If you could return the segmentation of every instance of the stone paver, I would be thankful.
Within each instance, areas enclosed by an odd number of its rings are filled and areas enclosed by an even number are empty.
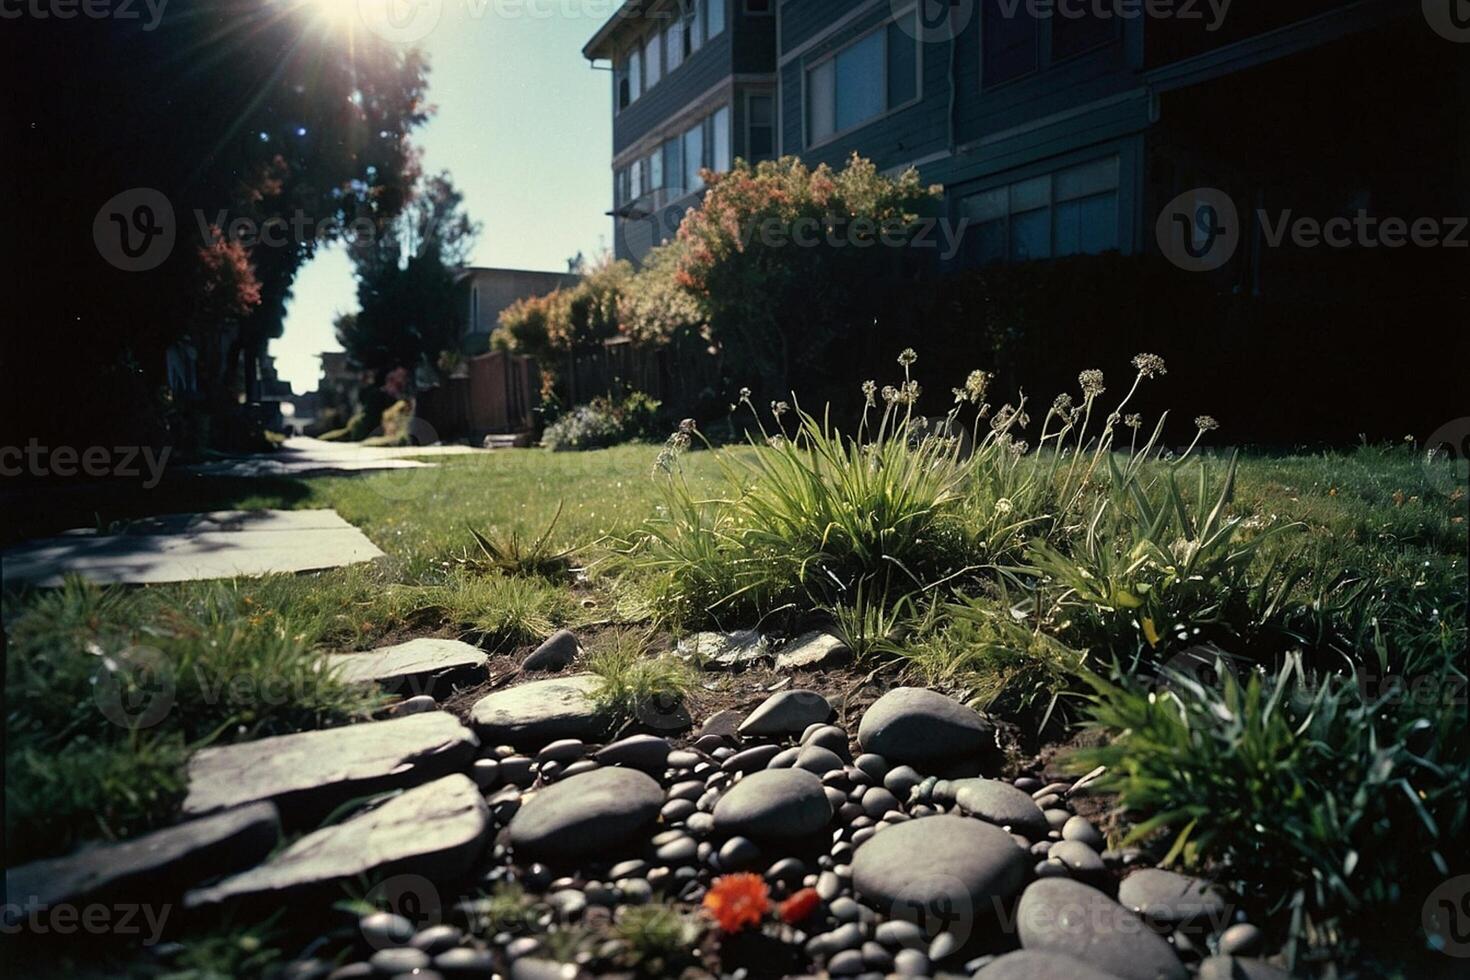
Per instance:
[[[506,741],[514,744],[537,740],[542,742],[563,738],[587,738],[602,735],[606,720],[591,698],[602,682],[593,674],[580,674],[526,683],[492,693],[479,700],[470,711],[472,724],[488,745]]]
[[[119,533],[102,535],[91,529],[74,529],[55,537],[24,542],[1,555],[7,580],[41,586],[60,586],[67,574],[75,574],[93,582],[146,584],[320,570],[372,560],[384,555],[364,534],[330,509],[290,511],[235,511],[166,515],[134,521]]]
[[[475,736],[452,715],[438,710],[389,720],[279,736],[200,750],[188,761],[189,790],[182,809],[187,814],[201,814],[249,802],[271,800],[280,807],[284,821],[299,826],[324,816],[341,803],[377,792],[417,785],[469,767],[479,746]]]
[[[418,638],[407,642],[360,653],[327,655],[324,659],[324,667],[346,682],[376,684],[395,691],[402,691],[416,695],[425,694],[447,694],[450,690],[448,682],[457,679],[472,679],[482,674],[489,657],[478,648],[458,640],[434,638]]]
[[[474,783],[466,775],[453,774],[410,790],[375,808],[309,834],[262,865],[186,895],[185,906],[191,908],[253,898],[268,898],[276,904],[304,893],[322,893],[364,875],[414,874],[432,881],[444,881],[463,873],[484,848],[492,826],[488,807]]]

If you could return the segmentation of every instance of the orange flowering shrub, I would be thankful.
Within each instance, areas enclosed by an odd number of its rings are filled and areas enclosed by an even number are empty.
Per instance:
[[[714,881],[706,894],[703,904],[704,908],[724,932],[736,933],[748,926],[758,926],[770,907],[769,889],[762,877],[752,873],[737,873],[722,876]]]

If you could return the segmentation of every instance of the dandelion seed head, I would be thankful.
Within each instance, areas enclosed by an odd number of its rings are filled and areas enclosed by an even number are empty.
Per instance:
[[[1159,355],[1148,353],[1139,353],[1131,362],[1143,378],[1166,375],[1167,371],[1164,359]]]

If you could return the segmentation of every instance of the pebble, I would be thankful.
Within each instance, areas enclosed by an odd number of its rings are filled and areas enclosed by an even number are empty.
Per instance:
[[[1106,843],[1104,837],[1088,819],[1079,815],[1074,815],[1069,818],[1062,828],[1062,835],[1064,840],[1074,840],[1087,845],[1095,850],[1100,851],[1104,848]]]
[[[1248,922],[1242,922],[1229,927],[1220,934],[1218,948],[1220,954],[1230,956],[1249,956],[1261,952],[1264,942],[1264,935],[1258,927]]]
[[[483,791],[493,790],[500,781],[500,763],[498,759],[492,758],[479,758],[473,763],[471,769],[471,777],[479,788]]]
[[[441,924],[428,927],[416,933],[410,941],[409,945],[432,956],[456,947],[463,940],[463,933],[456,926]]]
[[[728,839],[718,852],[721,871],[738,871],[750,869],[758,864],[762,855],[761,849],[752,841],[743,837],[738,836]]]
[[[481,978],[491,976],[495,967],[493,955],[487,950],[464,948],[456,948],[443,952],[433,958],[432,968],[444,975]]]
[[[894,972],[901,976],[912,976],[921,977],[930,975],[932,969],[930,960],[926,953],[918,949],[906,948],[896,953],[894,957]]]
[[[725,759],[721,767],[726,772],[752,773],[767,768],[770,763],[781,751],[779,746],[772,744],[763,744],[744,749]]]
[[[883,780],[883,785],[901,801],[907,801],[913,788],[918,786],[924,779],[913,767],[901,765],[888,770]]]
[[[375,912],[364,916],[359,921],[359,929],[366,942],[371,946],[378,949],[406,945],[414,935],[413,924],[405,917],[387,912]]]
[[[368,962],[376,973],[388,976],[396,976],[426,969],[431,965],[431,957],[422,950],[410,947],[397,947],[380,950],[372,955]]]

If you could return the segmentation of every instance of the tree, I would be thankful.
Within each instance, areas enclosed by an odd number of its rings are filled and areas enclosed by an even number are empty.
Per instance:
[[[413,372],[438,363],[441,353],[457,349],[467,323],[454,276],[468,259],[479,229],[463,209],[463,198],[446,172],[422,180],[402,212],[371,240],[354,245],[350,251],[357,272],[360,312],[349,320],[338,320],[338,339],[354,363],[373,373],[374,383],[381,384],[389,372],[401,367]]]
[[[361,31],[331,28],[303,6],[264,4],[249,0],[181,0],[159,18],[23,18],[7,23],[7,38],[18,41],[0,62],[10,72],[4,138],[18,171],[15,221],[27,230],[27,268],[19,301],[6,306],[28,310],[27,329],[6,332],[3,355],[12,366],[54,359],[56,338],[67,336],[65,375],[87,387],[82,403],[50,396],[54,376],[31,370],[6,393],[12,404],[0,417],[13,433],[65,440],[101,438],[110,422],[163,383],[163,352],[169,345],[213,331],[226,354],[201,377],[201,384],[248,387],[252,379],[240,373],[279,334],[292,281],[300,265],[358,219],[375,226],[397,213],[418,167],[409,136],[426,118],[424,58]],[[214,226],[245,252],[260,294],[247,312],[220,323],[200,315],[211,303],[210,270],[197,260],[197,249],[211,247]],[[98,212],[105,202],[116,203],[123,223],[140,215],[139,233],[166,226],[174,241],[149,268],[129,272],[108,261],[102,244],[110,216]],[[138,190],[155,191],[166,207],[139,212],[133,206]]]

